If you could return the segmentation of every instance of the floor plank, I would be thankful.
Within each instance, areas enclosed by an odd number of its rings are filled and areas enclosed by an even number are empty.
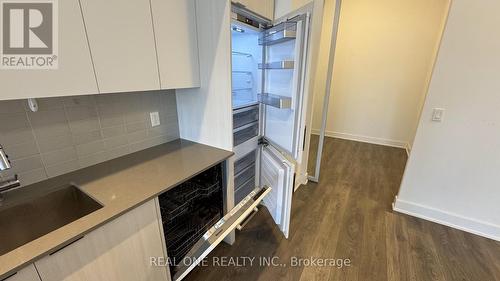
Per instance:
[[[198,266],[185,280],[323,280],[390,281],[413,280],[417,281],[440,280],[494,281],[500,279],[500,243],[430,222],[392,212],[391,205],[401,181],[407,158],[404,150],[400,149],[330,138],[326,138],[322,161],[320,182],[301,187],[293,196],[290,237],[286,240],[273,221],[268,211],[263,207],[242,231],[237,233],[237,240],[233,246],[222,244],[213,251],[206,260],[206,266]],[[348,258],[353,265],[340,268],[333,266],[290,266],[292,257],[303,258],[313,257],[326,258]],[[255,258],[253,265],[239,266],[219,266],[212,261],[225,257],[240,258],[244,257]],[[262,257],[279,259],[280,266],[264,266],[257,261]]]

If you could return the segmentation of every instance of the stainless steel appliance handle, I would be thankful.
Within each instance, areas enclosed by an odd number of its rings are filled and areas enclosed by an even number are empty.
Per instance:
[[[7,156],[4,151],[2,146],[0,144],[0,171],[3,171],[11,168],[10,161],[9,161]]]

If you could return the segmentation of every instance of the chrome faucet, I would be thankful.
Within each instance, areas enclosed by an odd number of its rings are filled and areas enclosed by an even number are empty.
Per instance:
[[[2,193],[18,187],[21,185],[19,178],[18,180],[18,176],[16,173],[13,178],[5,180],[6,181],[0,181],[0,202],[4,200]],[[11,169],[11,164],[2,146],[0,144],[0,172],[6,170]]]

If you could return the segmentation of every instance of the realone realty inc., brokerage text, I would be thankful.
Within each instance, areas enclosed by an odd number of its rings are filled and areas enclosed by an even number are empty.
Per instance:
[[[194,264],[203,267],[213,266],[218,267],[251,267],[255,266],[264,267],[335,267],[340,269],[346,267],[350,267],[352,264],[350,258],[335,258],[313,257],[299,257],[293,256],[287,259],[283,259],[277,256],[265,257],[251,257],[247,256],[229,257],[224,256],[222,257],[211,257],[200,260],[195,258],[186,257],[179,261],[173,259],[162,257],[150,257],[150,265],[159,267],[166,266],[178,266],[176,265],[190,266]]]

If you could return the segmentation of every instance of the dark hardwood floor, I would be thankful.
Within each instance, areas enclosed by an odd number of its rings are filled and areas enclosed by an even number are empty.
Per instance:
[[[310,183],[294,193],[290,235],[289,240],[285,239],[272,220],[267,210],[263,208],[237,236],[236,244],[230,246],[223,243],[207,257],[205,265],[197,267],[185,280],[358,280],[362,281],[391,280],[446,280],[455,281],[462,280],[487,281],[500,280],[500,243],[464,232],[391,211],[391,204],[398,190],[407,158],[404,150],[337,139],[327,138],[322,163],[322,176],[319,184]],[[342,268],[331,266],[292,266],[292,257],[303,258],[313,257],[335,259],[349,259],[351,264]],[[280,266],[266,266],[259,263],[259,257],[278,257]],[[241,265],[225,266],[230,256]],[[248,260],[245,266],[243,257],[255,258],[251,266]]]

